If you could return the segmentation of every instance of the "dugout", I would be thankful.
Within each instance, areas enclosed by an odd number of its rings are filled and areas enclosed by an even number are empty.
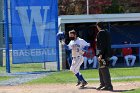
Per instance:
[[[67,35],[68,30],[72,29],[73,28],[78,31],[79,37],[84,38],[87,42],[91,42],[91,40],[94,44],[94,40],[97,33],[95,26],[94,28],[95,23],[100,21],[107,22],[108,24],[108,31],[110,31],[112,40],[112,48],[117,49],[117,54],[120,57],[122,57],[121,50],[121,48],[126,47],[132,47],[134,51],[133,50],[133,54],[137,56],[136,64],[140,64],[139,60],[140,58],[140,38],[139,40],[140,32],[140,13],[131,13],[129,14],[105,14],[87,15],[73,15],[59,16],[59,26],[60,26],[59,30],[61,31],[65,31],[66,35]],[[67,68],[67,63],[65,53],[66,53],[64,48],[60,45],[60,52],[62,49],[62,52],[60,54],[60,61],[62,65],[62,68]],[[126,40],[130,42],[132,43],[128,45],[123,45],[122,42]],[[123,64],[124,67],[125,63],[122,61],[118,62]],[[66,37],[66,43],[70,42],[69,41]]]

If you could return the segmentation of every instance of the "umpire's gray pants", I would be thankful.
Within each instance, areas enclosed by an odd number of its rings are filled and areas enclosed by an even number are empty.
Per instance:
[[[109,68],[105,66],[104,68],[99,68],[99,74],[100,82],[100,86],[103,86],[108,87],[112,86],[111,82],[110,71],[109,73]]]

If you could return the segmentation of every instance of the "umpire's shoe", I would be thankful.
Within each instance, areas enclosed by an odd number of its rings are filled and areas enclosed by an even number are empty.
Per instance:
[[[79,87],[84,88],[88,83],[86,81],[82,81],[82,85]]]
[[[81,81],[78,81],[76,85],[77,86],[79,86],[81,83]]]
[[[101,90],[112,91],[113,91],[113,86],[111,86],[107,87],[101,88]]]
[[[101,85],[101,87],[100,85],[97,89],[96,87],[96,90],[101,90],[101,88],[105,87]]]

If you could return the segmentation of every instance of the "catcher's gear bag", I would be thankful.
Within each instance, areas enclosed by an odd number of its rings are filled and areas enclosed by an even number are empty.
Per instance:
[[[65,35],[64,32],[58,32],[57,35],[57,39],[61,41],[61,40],[65,39]]]

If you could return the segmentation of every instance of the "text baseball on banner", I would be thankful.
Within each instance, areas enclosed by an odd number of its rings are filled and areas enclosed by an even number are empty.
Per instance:
[[[57,50],[56,35],[58,28],[58,24],[57,5],[57,0],[11,0],[11,16],[12,34],[12,45],[13,63],[28,63],[45,62],[49,61],[50,62],[57,61],[57,57],[58,55]]]

